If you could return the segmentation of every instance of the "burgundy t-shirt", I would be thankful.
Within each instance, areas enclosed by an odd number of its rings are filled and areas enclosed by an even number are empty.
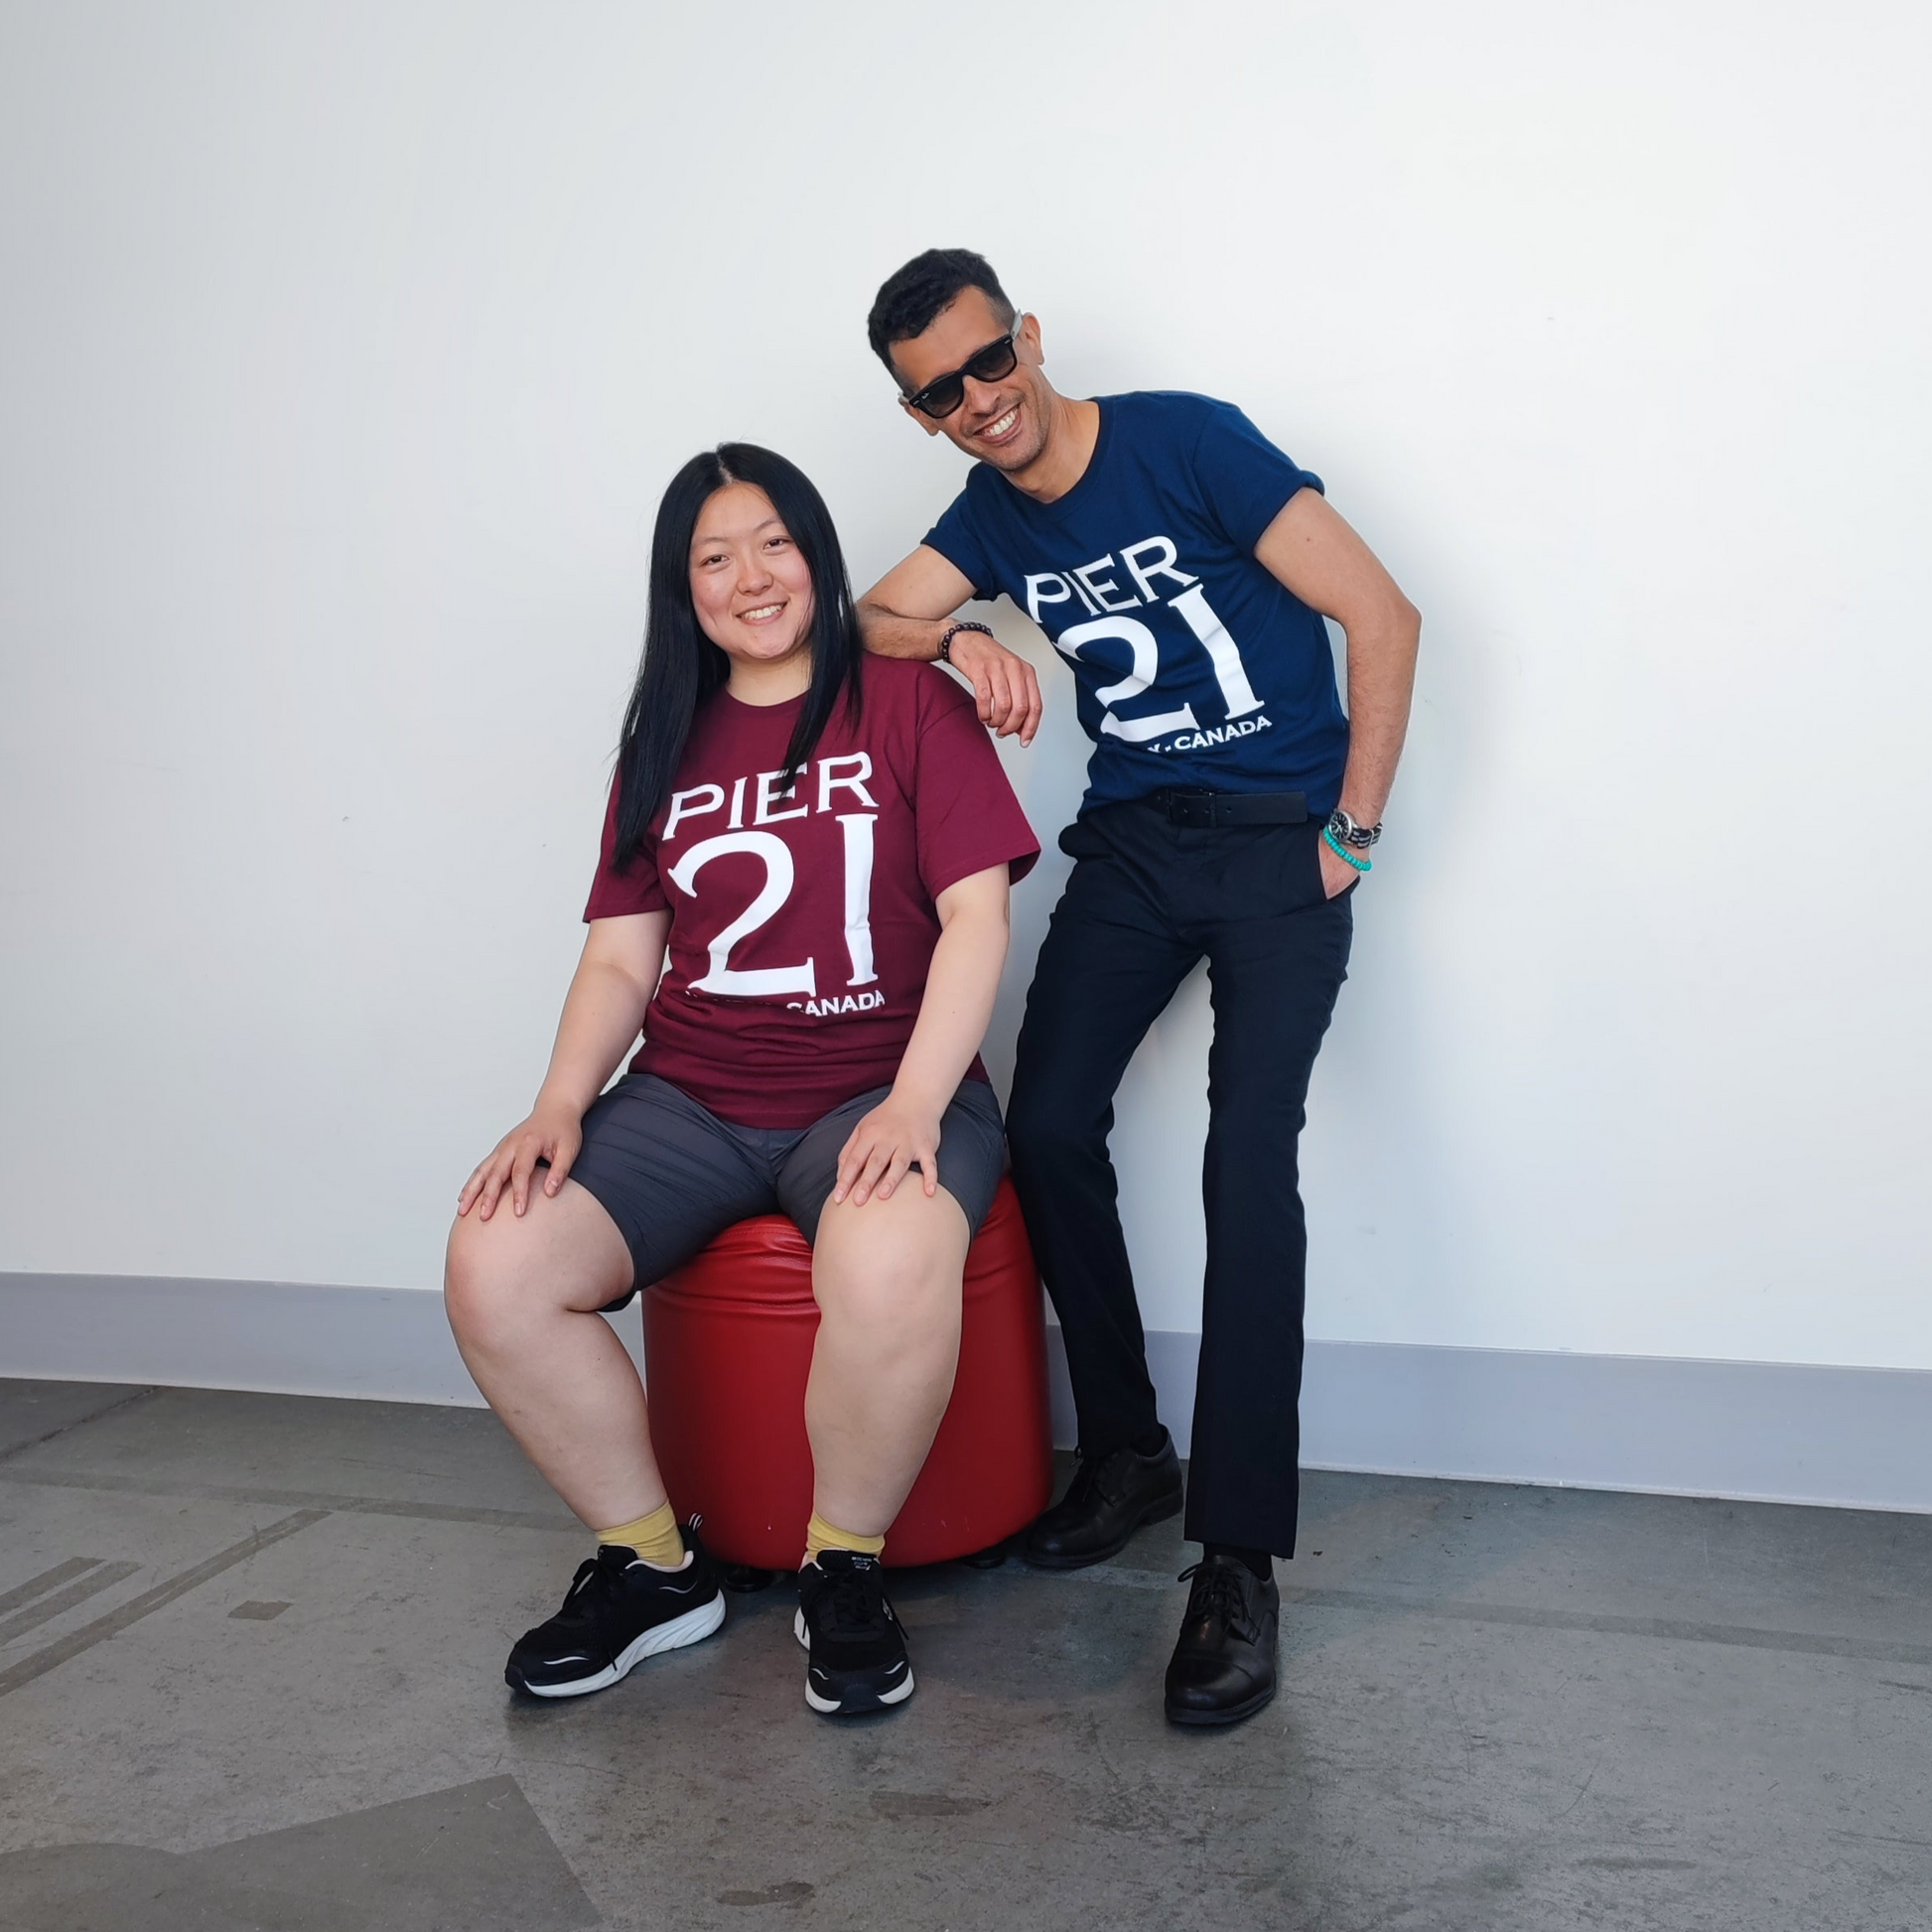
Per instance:
[[[719,1116],[750,1127],[802,1128],[864,1090],[892,1083],[914,1026],[940,926],[933,901],[950,885],[1005,861],[1017,882],[1040,851],[967,692],[935,666],[867,654],[863,661],[863,708],[856,726],[841,705],[791,789],[779,791],[784,755],[804,699],[755,708],[720,690],[700,708],[667,802],[626,873],[615,872],[617,786],[614,782],[587,920],[671,908],[669,963],[645,1016],[643,1041],[629,1068],[669,1080]],[[987,1077],[976,1057],[969,1075]]]

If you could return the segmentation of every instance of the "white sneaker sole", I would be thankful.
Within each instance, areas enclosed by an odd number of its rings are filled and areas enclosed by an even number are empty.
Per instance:
[[[722,1589],[714,1598],[676,1618],[647,1629],[619,1655],[613,1665],[588,1677],[564,1683],[541,1686],[525,1682],[521,1686],[528,1694],[545,1698],[564,1698],[590,1694],[616,1683],[645,1658],[699,1642],[715,1632],[725,1622],[726,1606]]]
[[[825,1699],[812,1690],[808,1674],[805,1689],[805,1699],[809,1708],[823,1716],[861,1715],[868,1711],[894,1706],[910,1698],[916,1685],[908,1660],[903,1681],[887,1692],[867,1692],[868,1703],[849,1708],[842,1699]],[[809,1635],[801,1607],[794,1616],[794,1636],[809,1655]]]

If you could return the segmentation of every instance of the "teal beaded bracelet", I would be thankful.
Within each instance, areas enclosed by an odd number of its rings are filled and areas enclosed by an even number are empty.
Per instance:
[[[1332,831],[1324,826],[1321,836],[1328,848],[1358,874],[1364,874],[1372,870],[1372,862],[1364,857],[1358,857],[1337,840]]]

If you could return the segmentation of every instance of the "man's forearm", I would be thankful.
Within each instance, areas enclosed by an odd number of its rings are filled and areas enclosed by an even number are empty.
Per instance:
[[[1378,823],[1390,794],[1407,728],[1421,621],[1419,613],[1361,539],[1315,489],[1302,487],[1282,508],[1255,546],[1255,558],[1302,603],[1340,623],[1345,632],[1350,744],[1339,804],[1359,823]]]
[[[937,658],[940,640],[952,619],[923,620],[904,617],[875,604],[860,602],[856,611],[866,648],[874,653],[891,657],[931,661]]]
[[[1409,721],[1420,633],[1420,614],[1405,603],[1348,635],[1346,656],[1350,731],[1350,746],[1340,797],[1340,806],[1362,825],[1379,823],[1391,792]]]
[[[871,600],[859,602],[856,610],[866,648],[874,654],[920,661],[936,661],[941,641],[950,629],[959,632],[946,660],[971,684],[980,721],[1001,736],[1018,735],[1023,746],[1031,744],[1040,721],[1041,703],[1036,674],[1026,660],[1005,647],[982,625],[959,625],[953,615],[932,620],[909,618]]]

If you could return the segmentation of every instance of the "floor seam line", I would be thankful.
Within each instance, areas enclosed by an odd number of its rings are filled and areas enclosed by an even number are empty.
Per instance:
[[[104,1560],[96,1558],[73,1558],[63,1561],[21,1585],[0,1594],[0,1612],[10,1612],[98,1566]]]
[[[96,1422],[120,1413],[132,1405],[156,1394],[160,1385],[139,1387],[129,1395],[100,1410],[62,1425],[41,1436],[0,1450],[0,1463]]]
[[[1430,1603],[1376,1592],[1291,1587],[1283,1590],[1284,1608],[1356,1609],[1416,1614],[1502,1628],[1529,1627],[1676,1642],[1709,1643],[1728,1648],[1932,1668],[1932,1646],[1769,1628],[1707,1623],[1685,1618],[1649,1618],[1449,1600]],[[120,1494],[164,1495],[212,1502],[294,1507],[314,1520],[336,1513],[531,1530],[549,1534],[577,1534],[576,1522],[526,1512],[420,1503],[332,1493],[167,1483],[157,1480],[58,1471],[0,1470],[0,1482]],[[1068,1581],[1114,1585],[1153,1591],[1172,1589],[1166,1574],[1104,1567],[1069,1574]],[[0,1672],[0,1696],[9,1688],[6,1674]]]
[[[1708,1643],[1733,1649],[1830,1657],[1859,1662],[1885,1662],[1932,1668],[1932,1646],[1850,1636],[1840,1637],[1795,1630],[1699,1622],[1688,1618],[1639,1617],[1442,1599],[1433,1603],[1371,1591],[1289,1587],[1282,1589],[1282,1609],[1395,1612],[1504,1628],[1533,1628],[1676,1642]],[[1150,1591],[1173,1590],[1165,1574],[1095,1566],[1068,1576],[1081,1582]]]
[[[24,1471],[0,1468],[0,1482],[47,1488],[91,1490],[96,1493],[165,1496],[199,1501],[265,1504],[270,1506],[319,1508],[328,1512],[392,1516],[415,1520],[473,1523],[481,1526],[533,1529],[547,1532],[582,1534],[574,1517],[519,1511],[364,1497],[345,1492],[315,1492],[234,1485],[170,1483],[164,1480],[68,1471]]]
[[[10,1694],[114,1635],[263,1550],[327,1518],[329,1510],[301,1510],[283,1518],[184,1572],[162,1582],[112,1611],[0,1672],[0,1698]]]
[[[54,1619],[87,1598],[124,1581],[138,1572],[140,1565],[131,1562],[103,1563],[76,1581],[40,1598],[29,1606],[0,1621],[0,1645],[8,1643],[29,1630]]]

